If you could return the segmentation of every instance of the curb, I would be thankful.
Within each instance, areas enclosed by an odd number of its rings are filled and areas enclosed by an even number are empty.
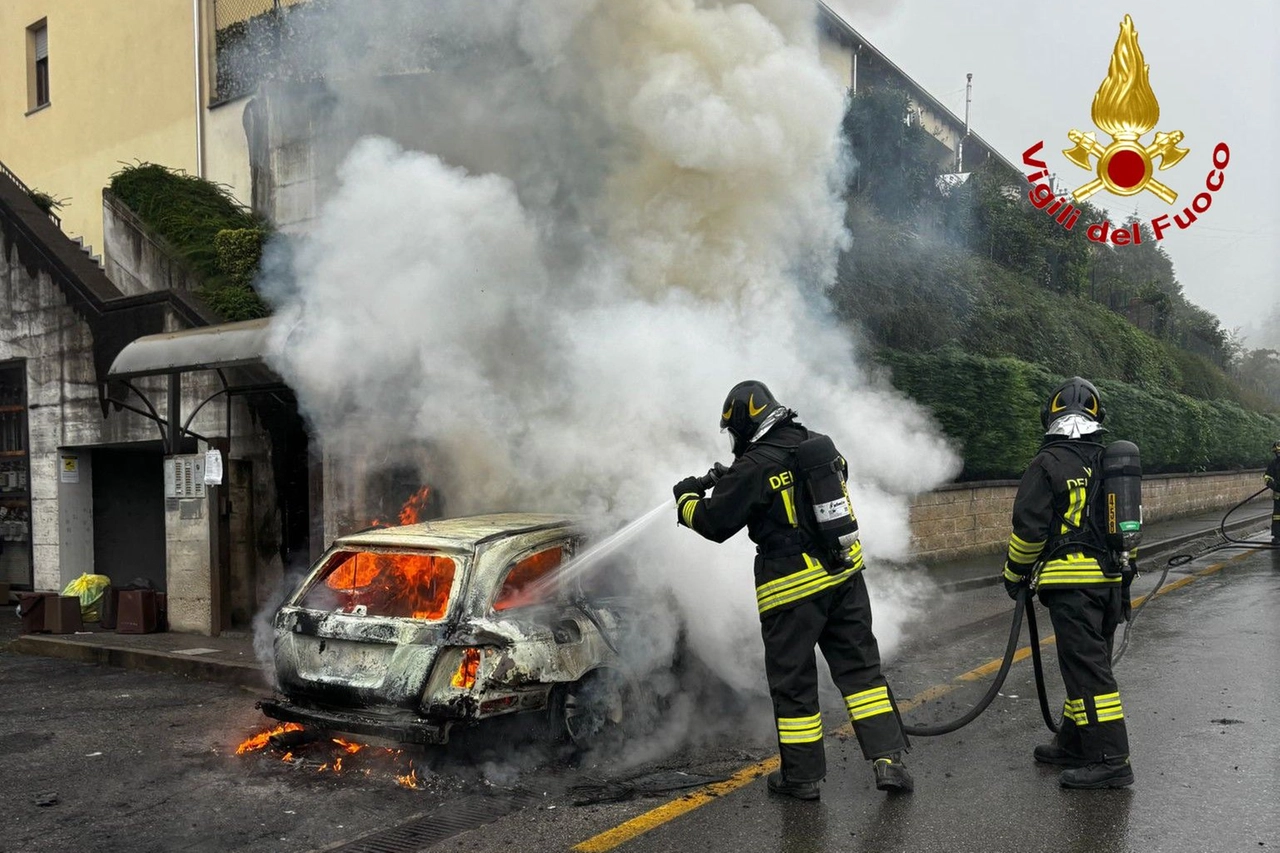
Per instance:
[[[161,651],[91,644],[41,635],[23,635],[9,643],[5,650],[16,653],[57,658],[92,664],[184,676],[201,680],[269,691],[271,688],[265,675],[257,665],[195,658]]]
[[[1141,546],[1141,552],[1146,560],[1154,556],[1161,556],[1209,536],[1217,537],[1219,525]],[[938,585],[945,592],[959,592],[997,585],[1002,581],[998,574],[949,582]],[[1235,533],[1256,525],[1261,525],[1269,520],[1270,512],[1266,512],[1228,524],[1225,528],[1228,533]],[[1152,570],[1144,569],[1144,573]]]

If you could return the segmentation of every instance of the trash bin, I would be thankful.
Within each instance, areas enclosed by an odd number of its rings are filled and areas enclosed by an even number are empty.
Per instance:
[[[83,630],[81,599],[77,596],[63,596],[49,595],[45,603],[45,630],[54,634],[70,634]]]
[[[122,634],[142,634],[156,632],[158,625],[158,610],[155,591],[148,589],[127,589],[119,592],[116,620],[116,632]]]

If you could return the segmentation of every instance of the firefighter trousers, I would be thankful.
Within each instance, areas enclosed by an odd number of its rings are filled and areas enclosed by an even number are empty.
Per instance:
[[[864,756],[869,760],[898,753],[909,747],[893,696],[881,672],[877,641],[872,632],[872,612],[865,583],[860,573],[837,586],[780,611],[767,613],[762,619],[766,674],[774,709],[783,772],[787,781],[804,782],[823,780],[826,771],[822,721],[819,702],[815,647],[820,648],[843,699]]]
[[[1121,619],[1122,593],[1119,583],[1074,589],[1040,591],[1040,600],[1049,610],[1056,637],[1057,656],[1066,692],[1064,715],[1057,737],[1058,746],[1092,762],[1129,756],[1129,746],[1121,699],[1110,661],[1115,632]]]
[[[1273,507],[1271,519],[1271,533],[1272,539],[1280,539],[1280,492],[1273,492]]]

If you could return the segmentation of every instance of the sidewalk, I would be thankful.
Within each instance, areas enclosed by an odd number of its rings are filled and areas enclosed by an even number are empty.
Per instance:
[[[20,623],[12,606],[0,610],[0,650],[171,674],[234,685],[265,692],[270,690],[269,677],[255,657],[252,634],[245,631],[226,632],[218,638],[176,633],[124,635],[90,626],[88,631],[71,635],[19,635]],[[1196,540],[1214,541],[1222,515],[1221,510],[1148,525],[1145,529],[1140,564],[1145,572],[1160,568],[1164,559],[1181,549],[1194,552]],[[926,566],[929,575],[947,592],[960,592],[997,584],[1004,554],[993,554]],[[1256,507],[1246,506],[1236,513],[1227,531],[1240,535],[1261,530],[1269,523],[1270,510],[1259,513]]]

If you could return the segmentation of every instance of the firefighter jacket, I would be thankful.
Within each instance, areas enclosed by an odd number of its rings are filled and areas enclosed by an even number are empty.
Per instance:
[[[1280,455],[1276,455],[1268,465],[1263,476],[1264,484],[1280,497]]]
[[[751,444],[720,479],[709,498],[690,493],[678,499],[679,522],[712,541],[724,542],[746,526],[749,538],[756,543],[755,579],[758,609],[761,615],[791,606],[843,583],[864,567],[860,542],[851,550],[852,565],[831,574],[824,565],[824,553],[815,536],[809,532],[797,478],[795,447],[810,435],[807,429],[790,419],[771,430],[761,441]]]
[[[1065,589],[1120,584],[1122,579],[1118,567],[1112,568],[1099,519],[1093,518],[1095,498],[1101,491],[1103,445],[1092,442],[1055,436],[1047,439],[1024,473],[1015,498],[1007,559],[1003,573],[1006,580],[1017,582],[1028,576],[1039,561],[1044,561],[1039,577],[1039,589]]]

